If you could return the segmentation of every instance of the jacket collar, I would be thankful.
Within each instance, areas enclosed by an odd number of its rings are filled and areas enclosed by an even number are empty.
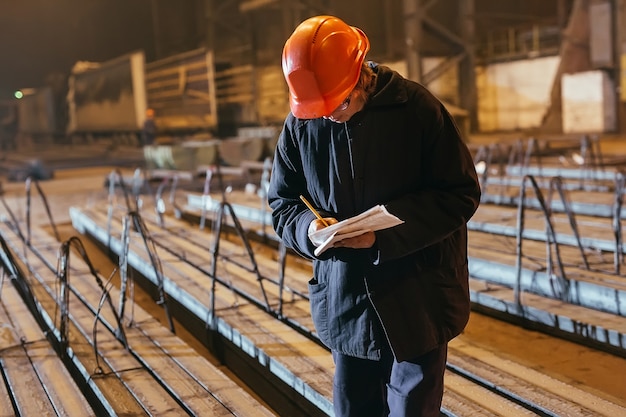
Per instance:
[[[401,103],[405,103],[408,99],[407,91],[403,84],[404,79],[400,74],[386,66],[377,64],[373,62],[369,62],[368,64],[373,69],[376,76],[376,87],[368,102],[368,107],[374,107],[391,105],[395,105]]]

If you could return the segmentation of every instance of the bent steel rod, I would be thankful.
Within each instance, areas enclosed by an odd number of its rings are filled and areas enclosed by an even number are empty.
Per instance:
[[[44,207],[52,228],[57,241],[61,241],[54,221],[52,215],[47,199],[38,181],[28,177],[25,182],[26,194],[26,213],[27,235],[27,244],[30,245],[31,229],[31,184],[34,184],[42,200]]]
[[[169,203],[174,207],[175,213],[181,213],[182,209],[177,205],[175,198],[175,194],[177,189],[179,178],[177,175],[172,175],[172,176],[164,178],[157,189],[155,196],[155,208],[158,220],[159,227],[164,227],[164,222],[165,204],[163,198],[163,193],[168,185],[170,190],[169,199]]]
[[[164,279],[160,261],[158,257],[153,239],[151,237],[145,224],[139,213],[139,206],[138,202],[139,188],[136,184],[138,175],[136,170],[133,190],[135,195],[135,209],[131,208],[128,190],[127,190],[119,170],[117,170],[108,177],[110,182],[109,193],[107,224],[107,249],[111,251],[111,241],[112,235],[111,231],[113,215],[113,206],[115,191],[115,186],[110,186],[118,180],[124,196],[127,212],[130,221],[124,221],[124,229],[123,233],[129,234],[128,225],[132,225],[141,236],[155,274],[160,298],[156,303],[164,307],[170,330],[175,334],[175,329],[164,287]],[[120,302],[120,311],[123,311],[123,299]]]
[[[168,296],[164,287],[164,279],[161,262],[156,252],[155,243],[150,234],[143,220],[138,212],[130,212],[128,214],[135,229],[139,232],[147,252],[156,277],[159,296],[159,300],[157,300],[157,304],[162,305],[165,311],[170,331],[175,332],[174,324],[169,307]]]
[[[514,290],[514,299],[520,313],[522,312],[521,292],[522,260],[523,255],[522,248],[526,203],[525,205],[527,183],[530,183],[536,194],[537,199],[544,215],[547,231],[547,237],[546,241],[547,249],[547,262],[548,266],[547,271],[549,277],[552,277],[552,252],[550,248],[553,243],[557,260],[561,275],[557,275],[557,279],[561,287],[561,291],[557,294],[561,300],[566,301],[569,297],[569,282],[565,275],[565,271],[560,254],[559,246],[549,210],[544,199],[543,194],[533,175],[526,175],[523,179],[520,188],[520,193],[518,207],[516,246],[516,268],[517,272]]]
[[[590,266],[582,244],[578,227],[573,209],[571,207],[570,201],[565,192],[563,185],[563,181],[562,177],[554,177],[550,180],[549,191],[547,201],[547,205],[550,217],[552,214],[552,196],[554,191],[557,191],[561,200],[571,228],[576,240],[578,249],[579,249],[585,268],[589,271]]]
[[[142,350],[135,349],[123,340],[118,337],[121,321],[115,313],[108,291],[104,289],[100,303],[96,306],[89,304],[77,289],[72,286],[68,278],[64,290],[64,298],[68,298],[69,291],[73,292],[81,303],[96,317],[91,343],[93,347],[96,363],[98,363],[100,356],[97,344],[97,335],[96,326],[99,322],[110,332],[115,335],[117,340],[123,343],[126,350],[140,365],[167,393],[181,408],[186,415],[194,415],[194,411],[191,405],[178,393],[167,378],[160,374],[158,370],[150,366],[149,362],[142,354]],[[62,321],[58,329],[51,319],[44,320],[46,332],[49,336],[53,334],[55,338],[50,340],[57,352],[62,358],[75,379],[81,377],[80,381],[85,383],[80,385],[87,390],[88,400],[95,409],[103,411],[97,415],[116,415],[112,407],[93,381],[95,375],[86,373],[85,367],[78,356],[72,353],[72,349],[65,334],[65,330],[60,330],[75,319],[68,314],[65,314],[66,320]],[[99,315],[104,301],[108,301],[116,319],[118,327],[117,329],[108,321]],[[78,245],[83,250],[80,239],[73,237],[64,243],[64,254],[62,263],[66,268],[69,264],[67,254],[71,245]],[[85,254],[83,258],[92,274],[97,277],[97,281],[101,287],[102,280]],[[173,356],[159,346],[164,355],[170,357]],[[32,303],[39,305],[36,297],[32,296]],[[151,340],[156,340],[148,336],[143,329],[137,328]],[[39,315],[48,315],[43,308]],[[49,270],[54,272],[50,265],[45,263]],[[51,289],[47,286],[47,290],[50,294]],[[69,313],[66,307],[63,312]],[[214,395],[207,391],[207,395]],[[32,246],[31,251],[36,252]]]
[[[222,200],[217,213],[216,224],[213,229],[214,235],[214,242],[211,250],[212,260],[212,264],[210,274],[212,280],[211,293],[211,311],[214,312],[214,294],[217,277],[217,266],[219,254],[219,245],[225,220],[224,217],[227,210],[231,217],[238,235],[242,241],[249,259],[252,265],[252,269],[250,272],[254,273],[259,284],[265,304],[265,310],[271,312],[271,306],[269,302],[263,282],[264,279],[260,272],[253,252],[248,239],[242,226],[237,217],[231,204]]]
[[[71,288],[69,270],[70,272],[70,255],[72,246],[77,250],[80,257],[87,266],[90,273],[103,293],[104,300],[107,302],[115,318],[117,327],[115,330],[116,337],[121,341],[125,348],[128,348],[128,342],[124,330],[121,317],[116,311],[109,292],[105,287],[101,278],[92,263],[81,240],[74,235],[62,243],[59,252],[60,254],[56,273],[62,284],[62,294],[63,298],[61,330],[67,329],[67,325],[69,314],[69,289]],[[62,337],[67,335],[62,332]]]

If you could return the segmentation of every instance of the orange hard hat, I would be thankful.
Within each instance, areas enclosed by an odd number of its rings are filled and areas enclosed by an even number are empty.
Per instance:
[[[362,30],[348,25],[340,19],[333,16],[322,15],[309,18],[301,23],[294,31],[285,44],[282,57],[282,67],[289,89],[291,111],[297,118],[310,119],[330,115],[348,96],[358,82],[362,65],[370,46],[369,40]]]

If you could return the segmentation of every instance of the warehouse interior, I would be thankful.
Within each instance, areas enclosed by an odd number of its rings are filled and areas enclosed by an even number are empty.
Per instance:
[[[441,416],[626,416],[626,288],[623,239],[626,150],[626,6],[625,0],[362,0],[208,0],[60,1],[33,0],[26,2],[0,2],[0,54],[8,58],[0,69],[0,416],[65,415],[143,415],[332,416],[332,356],[316,334],[310,314],[307,283],[313,273],[309,261],[286,249],[274,233],[266,195],[273,153],[290,106],[281,66],[282,47],[298,23],[311,16],[330,13],[365,31],[372,43],[368,58],[428,87],[452,114],[473,157],[483,194],[477,214],[468,222],[471,318],[466,330],[450,344]],[[145,143],[146,120],[157,126],[154,139]]]

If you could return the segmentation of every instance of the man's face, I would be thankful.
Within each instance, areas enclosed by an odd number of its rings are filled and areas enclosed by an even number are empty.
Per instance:
[[[353,89],[353,91],[350,94],[331,114],[327,116],[323,116],[324,119],[330,120],[336,123],[342,123],[346,122],[356,113],[361,110],[361,105],[358,101],[358,96]]]

